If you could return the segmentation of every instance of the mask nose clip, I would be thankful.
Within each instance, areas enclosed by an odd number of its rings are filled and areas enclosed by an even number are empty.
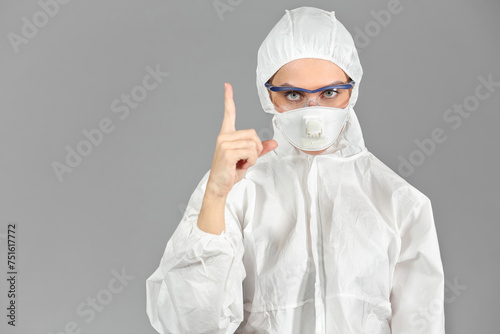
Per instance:
[[[323,123],[322,122],[321,118],[317,116],[311,116],[305,115],[303,119],[305,126],[305,134],[307,138],[318,138],[322,136]]]

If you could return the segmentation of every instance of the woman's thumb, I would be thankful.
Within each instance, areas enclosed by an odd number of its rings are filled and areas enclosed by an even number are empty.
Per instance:
[[[264,155],[278,147],[278,143],[274,140],[270,139],[272,140],[268,140],[262,141],[263,149],[259,156],[259,157]]]

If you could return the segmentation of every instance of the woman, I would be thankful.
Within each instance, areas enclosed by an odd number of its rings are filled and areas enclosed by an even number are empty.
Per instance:
[[[230,84],[225,85],[225,115],[217,143],[211,170],[207,172],[192,195],[182,220],[168,243],[158,268],[147,280],[147,312],[153,326],[159,333],[398,333],[444,333],[444,277],[430,200],[385,165],[366,149],[359,123],[353,108],[357,100],[362,70],[352,37],[333,13],[308,6],[288,11],[267,36],[258,52],[257,88],[264,111],[273,114],[274,139],[261,142],[254,130],[234,130],[235,108]]]

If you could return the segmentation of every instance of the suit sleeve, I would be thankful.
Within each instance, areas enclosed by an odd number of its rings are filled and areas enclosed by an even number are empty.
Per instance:
[[[242,260],[244,249],[241,225],[236,213],[228,203],[230,194],[226,203],[225,214],[226,230],[219,235],[205,232],[198,228],[197,221],[210,171],[204,175],[191,197],[183,217],[167,244],[158,268],[146,281],[146,310],[152,326],[160,333],[234,333],[243,319],[242,281],[247,276]]]
[[[415,201],[412,208],[400,227],[401,248],[399,258],[395,267],[391,296],[392,311],[391,328],[393,334],[411,334],[415,333],[438,334],[445,334],[444,303],[444,275],[431,203],[428,197],[423,195]]]

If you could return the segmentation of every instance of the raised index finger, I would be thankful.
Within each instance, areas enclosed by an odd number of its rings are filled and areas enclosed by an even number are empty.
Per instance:
[[[233,98],[233,91],[232,87],[229,83],[225,83],[225,107],[224,116],[220,133],[225,134],[231,133],[236,131],[235,128],[235,106]]]

